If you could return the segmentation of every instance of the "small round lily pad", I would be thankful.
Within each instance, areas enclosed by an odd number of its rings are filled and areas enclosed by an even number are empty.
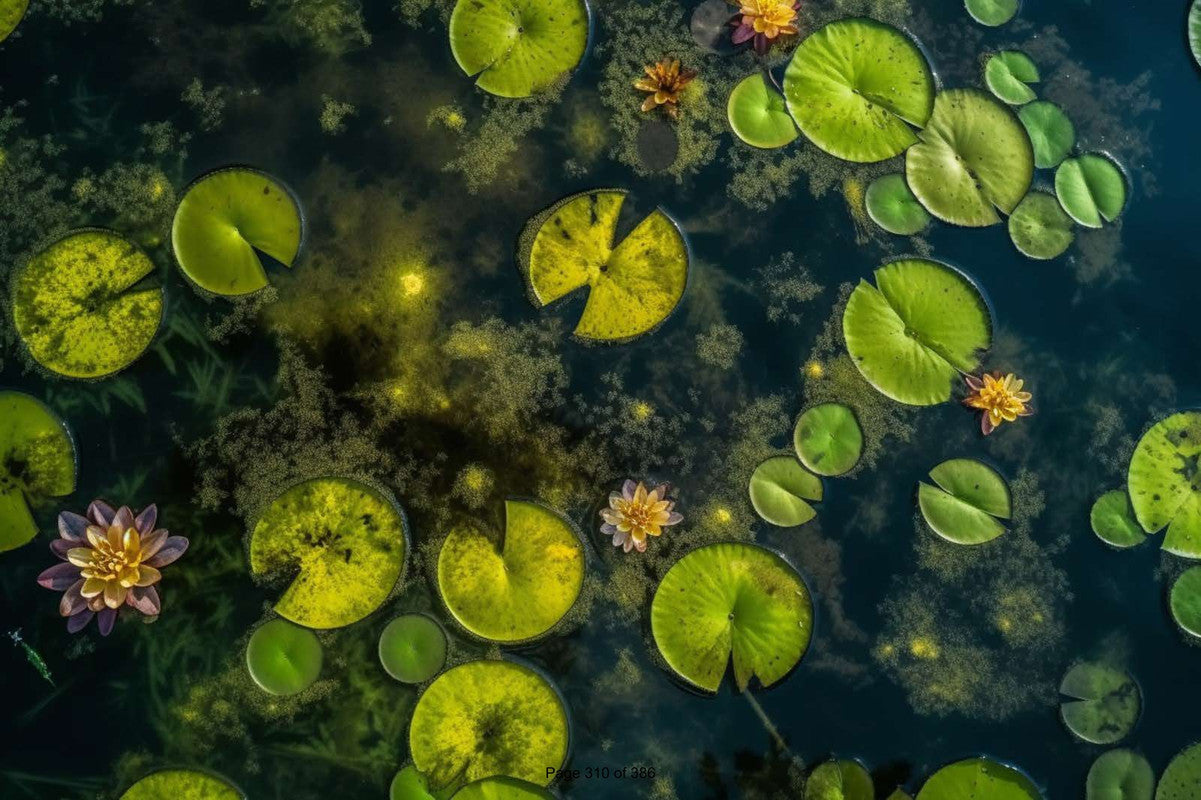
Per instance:
[[[784,455],[770,458],[758,465],[752,474],[749,485],[749,493],[752,505],[759,516],[771,524],[783,527],[796,527],[816,517],[816,512],[807,501],[821,501],[823,492],[821,480],[804,468],[796,458]]]
[[[249,640],[246,651],[247,668],[254,681],[266,692],[277,695],[292,695],[304,690],[316,681],[322,668],[323,654],[321,643],[312,631],[283,619],[273,619],[258,627]]]
[[[459,65],[468,76],[477,76],[476,85],[487,93],[509,98],[526,97],[549,87],[563,75],[575,69],[584,55],[589,35],[589,14],[585,0],[458,0],[451,15],[449,26],[451,51]]]
[[[1048,101],[1039,100],[1024,106],[1018,111],[1018,115],[1029,136],[1033,149],[1035,166],[1040,169],[1056,167],[1069,155],[1076,142],[1076,133],[1072,121],[1060,107]]]
[[[997,52],[990,57],[985,66],[985,82],[992,93],[1004,102],[1013,105],[1022,105],[1036,99],[1037,95],[1029,84],[1039,82],[1040,76],[1036,65],[1025,53],[1013,50]]]
[[[1094,153],[1089,153],[1063,161],[1056,172],[1055,181],[1056,194],[1065,211],[1082,226],[1092,228],[1101,228],[1105,222],[1112,222],[1121,214],[1125,206],[1127,195],[1126,179],[1120,168],[1107,156]]]
[[[1161,547],[1166,551],[1184,558],[1201,559],[1201,412],[1189,411],[1174,414],[1159,422],[1146,432],[1137,445],[1131,460],[1127,478],[1127,486],[1135,516],[1144,531],[1153,533],[1168,527]]]
[[[39,504],[47,498],[65,496],[74,492],[76,477],[76,452],[73,440],[65,424],[55,413],[33,396],[13,391],[0,391],[0,553],[28,543],[38,532],[30,507]]]
[[[903,174],[894,173],[877,177],[867,188],[864,199],[867,212],[870,218],[885,231],[897,235],[909,236],[919,233],[928,226],[931,216],[921,204],[910,189]]]
[[[763,74],[757,73],[740,81],[731,92],[727,105],[728,120],[734,133],[743,141],[754,147],[768,149],[783,147],[796,139],[799,133],[786,105],[784,97],[768,82]]]
[[[1019,0],[965,0],[965,6],[969,14],[979,23],[986,26],[994,27],[1002,25],[1010,21],[1017,13],[1019,6]]]
[[[344,478],[319,478],[301,482],[281,494],[259,518],[250,534],[250,564],[252,575],[261,579],[290,578],[290,583],[275,605],[275,611],[284,618],[309,628],[326,629],[344,626],[364,618],[382,605],[401,579],[407,550],[407,524],[402,512],[392,499],[364,483]]]
[[[427,780],[415,766],[410,763],[397,772],[390,784],[389,791],[389,800],[438,800],[430,790]]]
[[[435,679],[420,697],[412,714],[409,732],[409,747],[414,766],[424,774],[431,788],[441,792],[490,776],[508,776],[543,786],[549,784],[548,768],[559,769],[567,756],[569,741],[568,714],[556,689],[538,673],[525,666],[506,661],[479,660],[455,666]]]
[[[514,778],[497,776],[474,782],[463,787],[453,795],[452,800],[554,800],[554,795],[540,786]]]
[[[1141,693],[1135,680],[1123,670],[1103,663],[1082,662],[1071,667],[1065,675],[1059,688],[1061,694],[1071,699],[1062,703],[1060,707],[1062,719],[1071,732],[1084,741],[1094,744],[1113,744],[1128,736],[1138,719],[1141,709]]]
[[[231,784],[222,778],[207,772],[191,769],[164,769],[152,773],[141,779],[128,788],[121,796],[120,800],[244,800],[244,795]]]
[[[1201,638],[1201,566],[1194,566],[1182,573],[1174,582],[1170,592],[1170,609],[1173,617],[1179,627],[1191,636]]]
[[[278,180],[258,170],[245,167],[228,167],[204,174],[188,187],[179,204],[172,225],[172,242],[176,261],[187,278],[202,289],[215,294],[234,296],[258,291],[270,283],[262,258],[264,254],[285,267],[291,267],[299,252],[302,233],[302,217],[299,205],[289,189]]]
[[[1173,757],[1160,777],[1159,783],[1154,800],[1195,800],[1198,788],[1201,784],[1201,742],[1187,747]]]
[[[809,408],[800,416],[794,430],[794,446],[801,461],[810,471],[823,476],[836,476],[844,474],[854,467],[861,455],[863,443],[862,432],[854,413],[849,407],[835,403],[826,403]]]
[[[855,760],[842,759],[823,762],[814,769],[806,781],[804,800],[874,800],[875,794],[872,778],[864,766]]]
[[[379,656],[384,669],[395,679],[405,683],[416,684],[425,682],[438,673],[446,663],[447,641],[445,633],[437,621],[424,614],[414,613],[400,616],[390,622],[382,632],[379,642]]]
[[[709,692],[716,692],[732,658],[735,683],[742,691],[754,676],[767,688],[787,676],[807,650],[812,632],[812,603],[805,582],[790,564],[774,552],[750,543],[722,542],[701,547],[685,555],[670,568],[657,587],[651,605],[651,629],[656,646],[672,670],[691,685]]]
[[[957,544],[976,545],[991,541],[1005,532],[1005,526],[998,520],[1010,518],[1011,512],[1011,500],[1009,487],[1002,476],[990,467],[974,459],[952,459],[943,462],[930,471],[930,476],[936,487],[922,482],[919,486],[919,507],[924,518],[932,530],[944,539]]]
[[[1135,518],[1127,491],[1123,488],[1109,491],[1100,496],[1095,502],[1090,513],[1090,521],[1093,532],[1103,541],[1114,547],[1127,548],[1141,544],[1147,537]]]
[[[1039,260],[1049,260],[1063,254],[1074,241],[1075,233],[1073,221],[1063,210],[1057,198],[1045,192],[1032,191],[1022,200],[1008,220],[1008,230],[1015,247],[1028,258]]]
[[[1086,783],[1086,800],[1152,800],[1155,783],[1155,773],[1145,757],[1131,750],[1119,748],[1107,752],[1098,757],[1090,768]]]
[[[92,379],[108,376],[129,366],[146,351],[160,327],[164,309],[163,289],[147,283],[156,266],[140,248],[115,232],[99,229],[82,229],[70,233],[31,257],[15,276],[12,288],[12,315],[14,326],[32,358],[45,368],[64,377]]]
[[[977,757],[956,762],[940,769],[929,778],[918,793],[916,800],[967,800],[974,797],[983,800],[1042,800],[1042,795],[1032,781],[1019,770],[989,758]]]
[[[15,29],[23,18],[28,8],[29,0],[0,0],[0,42],[4,41]]]

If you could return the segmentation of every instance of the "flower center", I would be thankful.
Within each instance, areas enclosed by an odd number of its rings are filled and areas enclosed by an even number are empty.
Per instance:
[[[140,561],[140,553],[133,553],[120,546],[114,547],[107,539],[94,546],[94,553],[91,565],[82,571],[85,577],[94,577],[109,580],[116,579],[123,570],[137,565]]]

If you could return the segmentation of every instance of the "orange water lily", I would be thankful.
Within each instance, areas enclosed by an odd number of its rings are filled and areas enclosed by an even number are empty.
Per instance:
[[[679,59],[663,59],[657,63],[644,68],[646,74],[634,82],[634,88],[650,93],[640,109],[646,113],[660,106],[674,119],[678,117],[678,106],[680,91],[697,76],[697,71],[682,69]]]
[[[621,492],[610,493],[609,507],[601,510],[600,515],[603,521],[601,532],[611,537],[614,547],[622,547],[625,553],[635,549],[640,552],[645,552],[648,536],[660,536],[663,528],[675,525],[682,521],[682,515],[674,510],[675,502],[666,498],[671,487],[667,484],[662,484],[648,490],[644,483],[625,480]]]
[[[789,0],[740,0],[740,15],[733,24],[737,26],[732,36],[732,43],[739,44],[753,39],[754,50],[761,54],[766,53],[772,43],[780,37],[796,35],[798,31],[796,20],[800,3]]]
[[[989,435],[1004,422],[1014,422],[1017,418],[1031,415],[1034,411],[1029,405],[1032,399],[1032,393],[1023,390],[1024,382],[1012,373],[1003,376],[999,371],[991,374],[985,373],[979,378],[969,375],[964,377],[970,392],[963,402],[968,406],[982,411],[981,428],[984,435]]]

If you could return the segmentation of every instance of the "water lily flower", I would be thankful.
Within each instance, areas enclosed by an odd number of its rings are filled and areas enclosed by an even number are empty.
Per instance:
[[[650,93],[641,107],[642,112],[649,112],[661,105],[672,119],[678,118],[678,107],[679,95],[683,88],[699,74],[693,70],[682,70],[679,59],[664,59],[655,64],[644,67],[646,75],[633,83],[635,88]]]
[[[625,480],[621,492],[610,493],[609,507],[601,510],[600,515],[603,521],[600,532],[611,537],[613,547],[621,547],[627,554],[632,549],[642,552],[646,550],[648,536],[660,536],[663,528],[675,525],[682,521],[683,516],[674,510],[675,502],[667,499],[670,484],[659,484],[649,491],[644,483]]]
[[[120,607],[129,606],[152,621],[160,613],[161,603],[156,585],[161,579],[160,569],[176,561],[188,547],[188,539],[157,528],[157,507],[151,504],[136,515],[126,505],[117,510],[98,499],[89,505],[86,517],[67,511],[58,516],[59,537],[51,543],[50,550],[64,562],[46,569],[37,579],[40,586],[64,593],[59,608],[61,615],[68,618],[67,628],[72,634],[81,630],[96,616],[100,635],[106,636],[112,631]]]
[[[981,422],[981,429],[984,435],[988,435],[1004,422],[1014,422],[1017,418],[1032,415],[1034,410],[1029,406],[1032,396],[1030,392],[1021,390],[1024,382],[1011,373],[1003,376],[999,371],[991,374],[985,372],[980,378],[970,375],[964,377],[970,392],[963,402],[969,407],[983,411]]]
[[[752,39],[755,51],[761,55],[766,53],[776,38],[798,34],[798,29],[795,23],[799,8],[799,2],[789,2],[789,0],[740,0],[740,16],[731,23],[737,27],[732,36],[732,42],[737,45]]]

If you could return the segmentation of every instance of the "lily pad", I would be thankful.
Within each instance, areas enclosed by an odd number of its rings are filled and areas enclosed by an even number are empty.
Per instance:
[[[537,503],[507,499],[505,503],[505,530],[498,536],[471,522],[456,526],[446,538],[439,553],[437,571],[438,588],[449,611],[466,630],[487,640],[506,643],[527,641],[543,635],[559,623],[575,603],[581,591],[585,569],[584,550],[576,530],[566,518]]]
[[[0,391],[0,553],[28,543],[38,532],[30,508],[49,498],[69,495],[75,490],[76,470],[76,450],[70,433],[60,418],[45,405],[30,395],[13,391]]]
[[[68,234],[31,257],[14,278],[12,290],[12,315],[14,326],[32,358],[49,371],[71,378],[101,378],[117,372],[135,362],[151,344],[161,324],[164,307],[163,291],[145,280],[155,272],[154,264],[138,247],[115,232],[98,229],[81,229]]]
[[[505,661],[480,660],[458,665],[436,678],[420,697],[413,712],[409,732],[409,747],[414,766],[426,776],[430,786],[440,791],[492,776],[507,776],[544,786],[549,782],[548,768],[560,769],[568,753],[569,731],[566,709],[555,688],[544,677],[528,667]]]
[[[121,796],[120,800],[244,800],[244,795],[230,783],[215,775],[203,771],[190,769],[164,769],[150,774],[130,786]]]
[[[4,41],[15,29],[23,18],[28,8],[29,0],[0,0],[0,42]]]
[[[1189,411],[1172,415],[1156,424],[1143,435],[1135,449],[1129,468],[1127,484],[1135,517],[1145,532],[1154,533],[1168,527],[1162,546],[1167,552],[1186,558],[1201,558],[1201,412]]]
[[[417,684],[427,681],[439,672],[445,664],[447,651],[447,637],[438,622],[424,614],[414,613],[400,616],[390,622],[382,632],[378,648],[380,660],[384,668],[393,678],[404,683]]]
[[[1064,211],[1055,197],[1045,192],[1032,191],[1022,200],[1008,220],[1008,230],[1015,247],[1028,258],[1039,260],[1049,260],[1063,254],[1074,241],[1075,234],[1073,221]]]
[[[878,177],[869,184],[865,194],[865,204],[868,215],[874,222],[887,232],[897,235],[909,236],[919,233],[928,226],[931,217],[910,189],[903,174],[894,173]]]
[[[985,82],[992,93],[1004,102],[1013,105],[1021,105],[1035,100],[1037,96],[1035,92],[1028,84],[1040,82],[1040,75],[1036,65],[1025,53],[1013,50],[999,52],[990,57],[985,67]]]
[[[895,157],[917,141],[914,127],[923,127],[929,119],[934,101],[934,80],[927,61],[919,48],[903,31],[865,17],[834,21],[804,39],[796,48],[785,74],[784,91],[788,107],[802,132],[818,147],[835,156],[852,162],[875,162]]]
[[[728,121],[735,134],[744,142],[757,148],[772,149],[782,147],[794,141],[799,134],[786,105],[784,97],[773,87],[769,85],[763,74],[757,73],[744,79],[736,85],[730,95],[727,106]]]
[[[1188,746],[1172,759],[1160,777],[1159,783],[1154,800],[1195,800],[1201,783],[1201,743]]]
[[[870,774],[859,762],[852,760],[826,761],[816,767],[806,781],[804,800],[874,800],[875,796],[873,781]]]
[[[1194,566],[1182,573],[1173,584],[1170,594],[1170,609],[1173,617],[1179,627],[1191,636],[1201,638],[1201,566]]]
[[[978,371],[981,353],[991,345],[991,316],[985,300],[971,280],[950,266],[922,258],[894,261],[875,270],[876,287],[862,279],[850,297],[843,317],[843,330],[849,354],[867,381],[886,396],[904,404],[924,406],[949,401],[953,386],[959,383],[961,374]]]
[[[397,772],[390,784],[389,791],[389,800],[438,800],[430,790],[427,780],[415,766],[409,764]]]
[[[554,800],[554,795],[540,786],[510,777],[490,777],[467,785],[454,794],[452,800]]]
[[[1146,534],[1139,525],[1135,517],[1127,491],[1123,488],[1106,492],[1095,501],[1090,513],[1090,521],[1093,532],[1103,541],[1112,546],[1122,548],[1132,547],[1142,543],[1146,538]]]
[[[969,14],[980,24],[992,27],[1000,26],[1010,21],[1017,13],[1019,6],[1019,0],[965,0],[965,6]]]
[[[849,407],[835,403],[825,403],[807,409],[800,417],[794,430],[794,446],[801,461],[810,471],[823,476],[836,476],[844,474],[854,467],[861,455],[863,442],[862,432],[854,413]]]
[[[651,604],[651,629],[656,646],[673,671],[688,683],[709,692],[717,692],[732,656],[735,684],[742,691],[755,676],[765,688],[784,678],[805,654],[812,632],[812,603],[805,582],[790,564],[770,550],[748,543],[724,542],[703,546],[685,555],[668,570],[657,588]]]
[[[1188,39],[1191,52],[1195,61],[1201,65],[1201,0],[1194,0],[1189,10],[1187,28],[1188,26]]]
[[[1060,707],[1062,719],[1071,732],[1084,741],[1094,744],[1113,744],[1128,736],[1137,721],[1141,708],[1141,694],[1137,684],[1132,677],[1120,669],[1101,663],[1082,662],[1075,665],[1066,673],[1059,688],[1061,694],[1073,699],[1063,702]]]
[[[997,210],[1009,215],[1028,191],[1033,176],[1034,156],[1030,140],[1022,124],[1010,109],[982,91],[971,89],[953,89],[938,93],[928,125],[918,134],[921,140],[906,153],[906,176],[910,187],[921,203],[935,216],[947,222],[968,227],[990,226],[1001,221]]]
[[[919,486],[919,507],[926,522],[935,533],[953,543],[968,545],[982,544],[1000,536],[1006,529],[999,519],[1009,519],[1011,512],[1011,500],[1009,488],[1003,477],[990,467],[974,459],[953,459],[940,463],[929,474],[937,487],[922,482]]]
[[[1055,181],[1056,193],[1065,210],[1081,225],[1090,228],[1101,228],[1105,222],[1113,222],[1123,211],[1127,196],[1126,179],[1120,168],[1108,157],[1100,154],[1091,153],[1064,160],[1056,172]]]
[[[289,189],[276,179],[258,170],[244,167],[231,167],[216,170],[200,177],[187,189],[177,208],[172,225],[172,243],[176,260],[186,277],[201,289],[217,294],[231,296],[248,294],[266,287],[270,282],[262,260],[263,254],[286,267],[291,267],[299,252],[302,233],[302,217],[299,205]]]
[[[721,55],[731,54],[737,49],[732,40],[732,29],[729,24],[738,11],[725,0],[705,0],[694,8],[690,18],[690,31],[696,44],[704,50]]]
[[[1147,759],[1140,754],[1127,749],[1113,749],[1099,756],[1089,770],[1086,785],[1086,800],[1152,800],[1155,783],[1155,774]]]
[[[322,668],[323,654],[321,643],[312,631],[283,619],[273,619],[258,627],[249,640],[246,652],[246,663],[251,677],[266,692],[277,695],[291,695],[303,691],[316,681]]]
[[[816,511],[806,501],[818,501],[822,499],[823,489],[821,479],[805,470],[797,459],[791,456],[777,456],[768,459],[757,466],[750,479],[749,492],[752,505],[759,516],[771,524],[783,527],[794,527],[805,523],[816,517]]]
[[[988,758],[978,757],[956,762],[940,769],[929,778],[918,793],[916,800],[966,800],[970,798],[984,800],[1041,800],[1042,795],[1030,779],[1019,770]]]
[[[253,575],[267,581],[287,574],[293,579],[275,605],[275,611],[284,618],[309,628],[322,629],[341,627],[362,619],[380,607],[401,580],[407,549],[407,523],[400,508],[380,491],[357,481],[343,478],[317,478],[297,484],[278,497],[255,523],[250,536],[250,567]]]
[[[1053,103],[1041,100],[1030,103],[1019,110],[1018,116],[1026,130],[1033,149],[1035,166],[1039,168],[1053,168],[1060,164],[1070,153],[1076,142],[1076,133],[1072,121],[1060,107]]]
[[[458,64],[468,76],[477,76],[477,86],[488,93],[509,98],[526,97],[549,87],[563,75],[574,70],[584,56],[589,34],[589,14],[585,0],[458,0],[451,15],[449,29],[451,50]]]
[[[530,220],[522,237],[523,245],[519,259],[535,304],[542,307],[586,286],[590,288],[587,303],[574,333],[585,340],[626,341],[654,329],[670,315],[683,295],[688,273],[688,249],[677,225],[660,208],[651,212],[621,242],[615,242],[619,217],[627,193],[620,190],[599,190],[570,196]]]

